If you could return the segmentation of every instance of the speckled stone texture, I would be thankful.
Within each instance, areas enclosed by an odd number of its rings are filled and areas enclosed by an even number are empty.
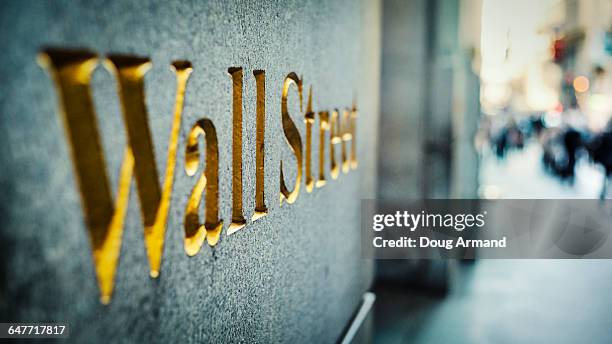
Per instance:
[[[371,282],[371,261],[361,259],[359,220],[360,198],[374,197],[378,117],[380,6],[376,1],[213,1],[55,1],[1,1],[0,6],[0,110],[0,321],[44,322],[65,321],[71,325],[70,343],[148,342],[161,343],[232,342],[298,342],[331,343],[338,339]],[[154,66],[146,77],[146,97],[159,172],[164,171],[175,91],[175,76],[168,66],[175,59],[189,59],[195,68],[188,84],[179,141],[179,153],[160,278],[149,278],[137,193],[133,182],[112,303],[108,307],[100,304],[88,238],[66,136],[58,113],[57,94],[49,75],[36,64],[36,54],[46,46],[86,48],[101,54],[119,52],[151,57]],[[196,257],[188,257],[183,250],[183,217],[187,198],[196,180],[184,173],[184,150],[187,131],[198,118],[207,117],[214,121],[219,139],[221,216],[227,225],[231,220],[231,81],[227,68],[240,65],[245,69],[243,166],[245,218],[251,219],[255,201],[255,81],[251,70],[266,69],[265,191],[270,214],[231,236],[223,235],[215,249],[205,246]],[[315,111],[350,106],[355,96],[360,113],[357,130],[359,168],[308,194],[304,187],[295,204],[279,207],[279,160],[284,159],[289,182],[296,174],[294,158],[283,138],[280,110],[282,80],[292,70],[304,78],[306,88],[313,84]],[[92,88],[108,171],[115,191],[125,139],[114,77],[101,66],[94,73]],[[298,110],[296,91],[290,91],[290,112],[305,141],[305,124]],[[314,136],[313,170],[318,171],[318,136]]]

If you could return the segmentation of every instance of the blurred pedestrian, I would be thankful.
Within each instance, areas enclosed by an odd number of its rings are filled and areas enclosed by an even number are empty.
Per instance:
[[[604,179],[600,196],[602,200],[606,198],[608,181],[612,174],[612,120],[610,120],[605,130],[601,133],[595,136],[589,145],[589,151],[594,162],[602,165],[604,169]]]

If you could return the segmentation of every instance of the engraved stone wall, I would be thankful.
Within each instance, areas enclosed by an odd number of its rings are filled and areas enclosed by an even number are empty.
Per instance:
[[[4,49],[0,57],[0,174],[0,321],[38,322],[64,321],[70,324],[70,342],[336,342],[371,281],[371,261],[361,259],[359,222],[360,198],[374,198],[377,156],[380,10],[377,1],[103,1],[60,1],[4,1],[0,3],[0,38]],[[112,300],[107,306],[100,303],[90,243],[67,135],[60,116],[57,91],[50,74],[36,63],[37,54],[45,47],[87,49],[102,57],[113,52],[151,58],[152,67],[145,77],[145,98],[158,173],[163,179],[177,80],[169,65],[176,60],[189,60],[194,68],[187,85],[179,136],[177,161],[159,278],[150,278],[136,183],[132,182]],[[282,159],[285,179],[292,188],[296,172],[295,158],[284,138],[281,115],[282,80],[293,71],[304,81],[304,107],[312,84],[314,112],[352,107],[354,100],[359,113],[355,135],[359,166],[333,181],[325,165],[327,184],[308,193],[303,183],[296,203],[279,205],[279,164]],[[183,248],[185,207],[197,177],[185,174],[185,149],[187,136],[194,123],[203,116],[215,122],[219,151],[219,213],[225,224],[219,243],[212,248],[205,243],[195,257],[188,257]],[[115,77],[99,64],[92,77],[92,93],[111,191],[116,191],[126,138]],[[228,237],[227,229],[232,217],[232,82],[228,67],[243,67],[243,208],[246,226]],[[251,222],[255,206],[256,164],[256,85],[253,70],[266,71],[265,166],[265,199],[269,215]],[[289,112],[305,142],[305,124],[294,87],[288,96]],[[319,167],[318,116],[314,124],[312,162],[316,177]],[[329,164],[329,137],[325,137],[326,164]],[[204,203],[199,216],[204,218]],[[338,145],[336,159],[341,159]]]

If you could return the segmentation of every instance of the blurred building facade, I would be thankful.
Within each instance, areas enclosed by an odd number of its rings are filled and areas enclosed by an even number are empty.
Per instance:
[[[477,0],[461,1],[420,0],[400,1],[392,0],[383,2],[383,34],[382,49],[380,150],[379,171],[380,175],[379,198],[476,198],[478,162],[477,155],[473,147],[473,138],[480,118],[479,79],[475,71],[479,54],[481,1]]]
[[[481,0],[476,0],[392,0],[383,2],[380,140],[379,150],[379,180],[378,197],[384,199],[476,198],[478,186],[478,157],[473,142],[480,118],[480,83],[477,73],[480,42]],[[377,278],[382,284],[386,281],[422,285],[435,289],[446,289],[448,278],[448,264],[444,261],[405,260],[401,261],[377,261]]]

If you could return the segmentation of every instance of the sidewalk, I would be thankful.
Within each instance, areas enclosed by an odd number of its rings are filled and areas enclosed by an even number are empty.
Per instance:
[[[472,264],[452,261],[451,283],[452,287],[448,295],[441,297],[424,291],[388,288],[377,290],[375,343],[612,343],[612,261],[604,260],[480,260]],[[544,172],[540,161],[541,153],[539,146],[529,145],[522,151],[511,152],[506,160],[500,161],[492,156],[481,163],[481,191],[491,196],[506,198],[598,198],[602,178],[599,170],[583,162],[578,167],[574,184],[564,183]]]
[[[504,160],[499,160],[492,154],[488,154],[481,160],[480,175],[480,192],[483,197],[503,198],[550,199],[569,199],[578,198],[595,199],[599,198],[603,177],[603,170],[589,163],[584,159],[579,160],[576,167],[576,175],[573,185],[568,182],[564,182],[546,172],[542,166],[542,149],[538,144],[530,143],[521,151],[514,150],[510,151]]]

